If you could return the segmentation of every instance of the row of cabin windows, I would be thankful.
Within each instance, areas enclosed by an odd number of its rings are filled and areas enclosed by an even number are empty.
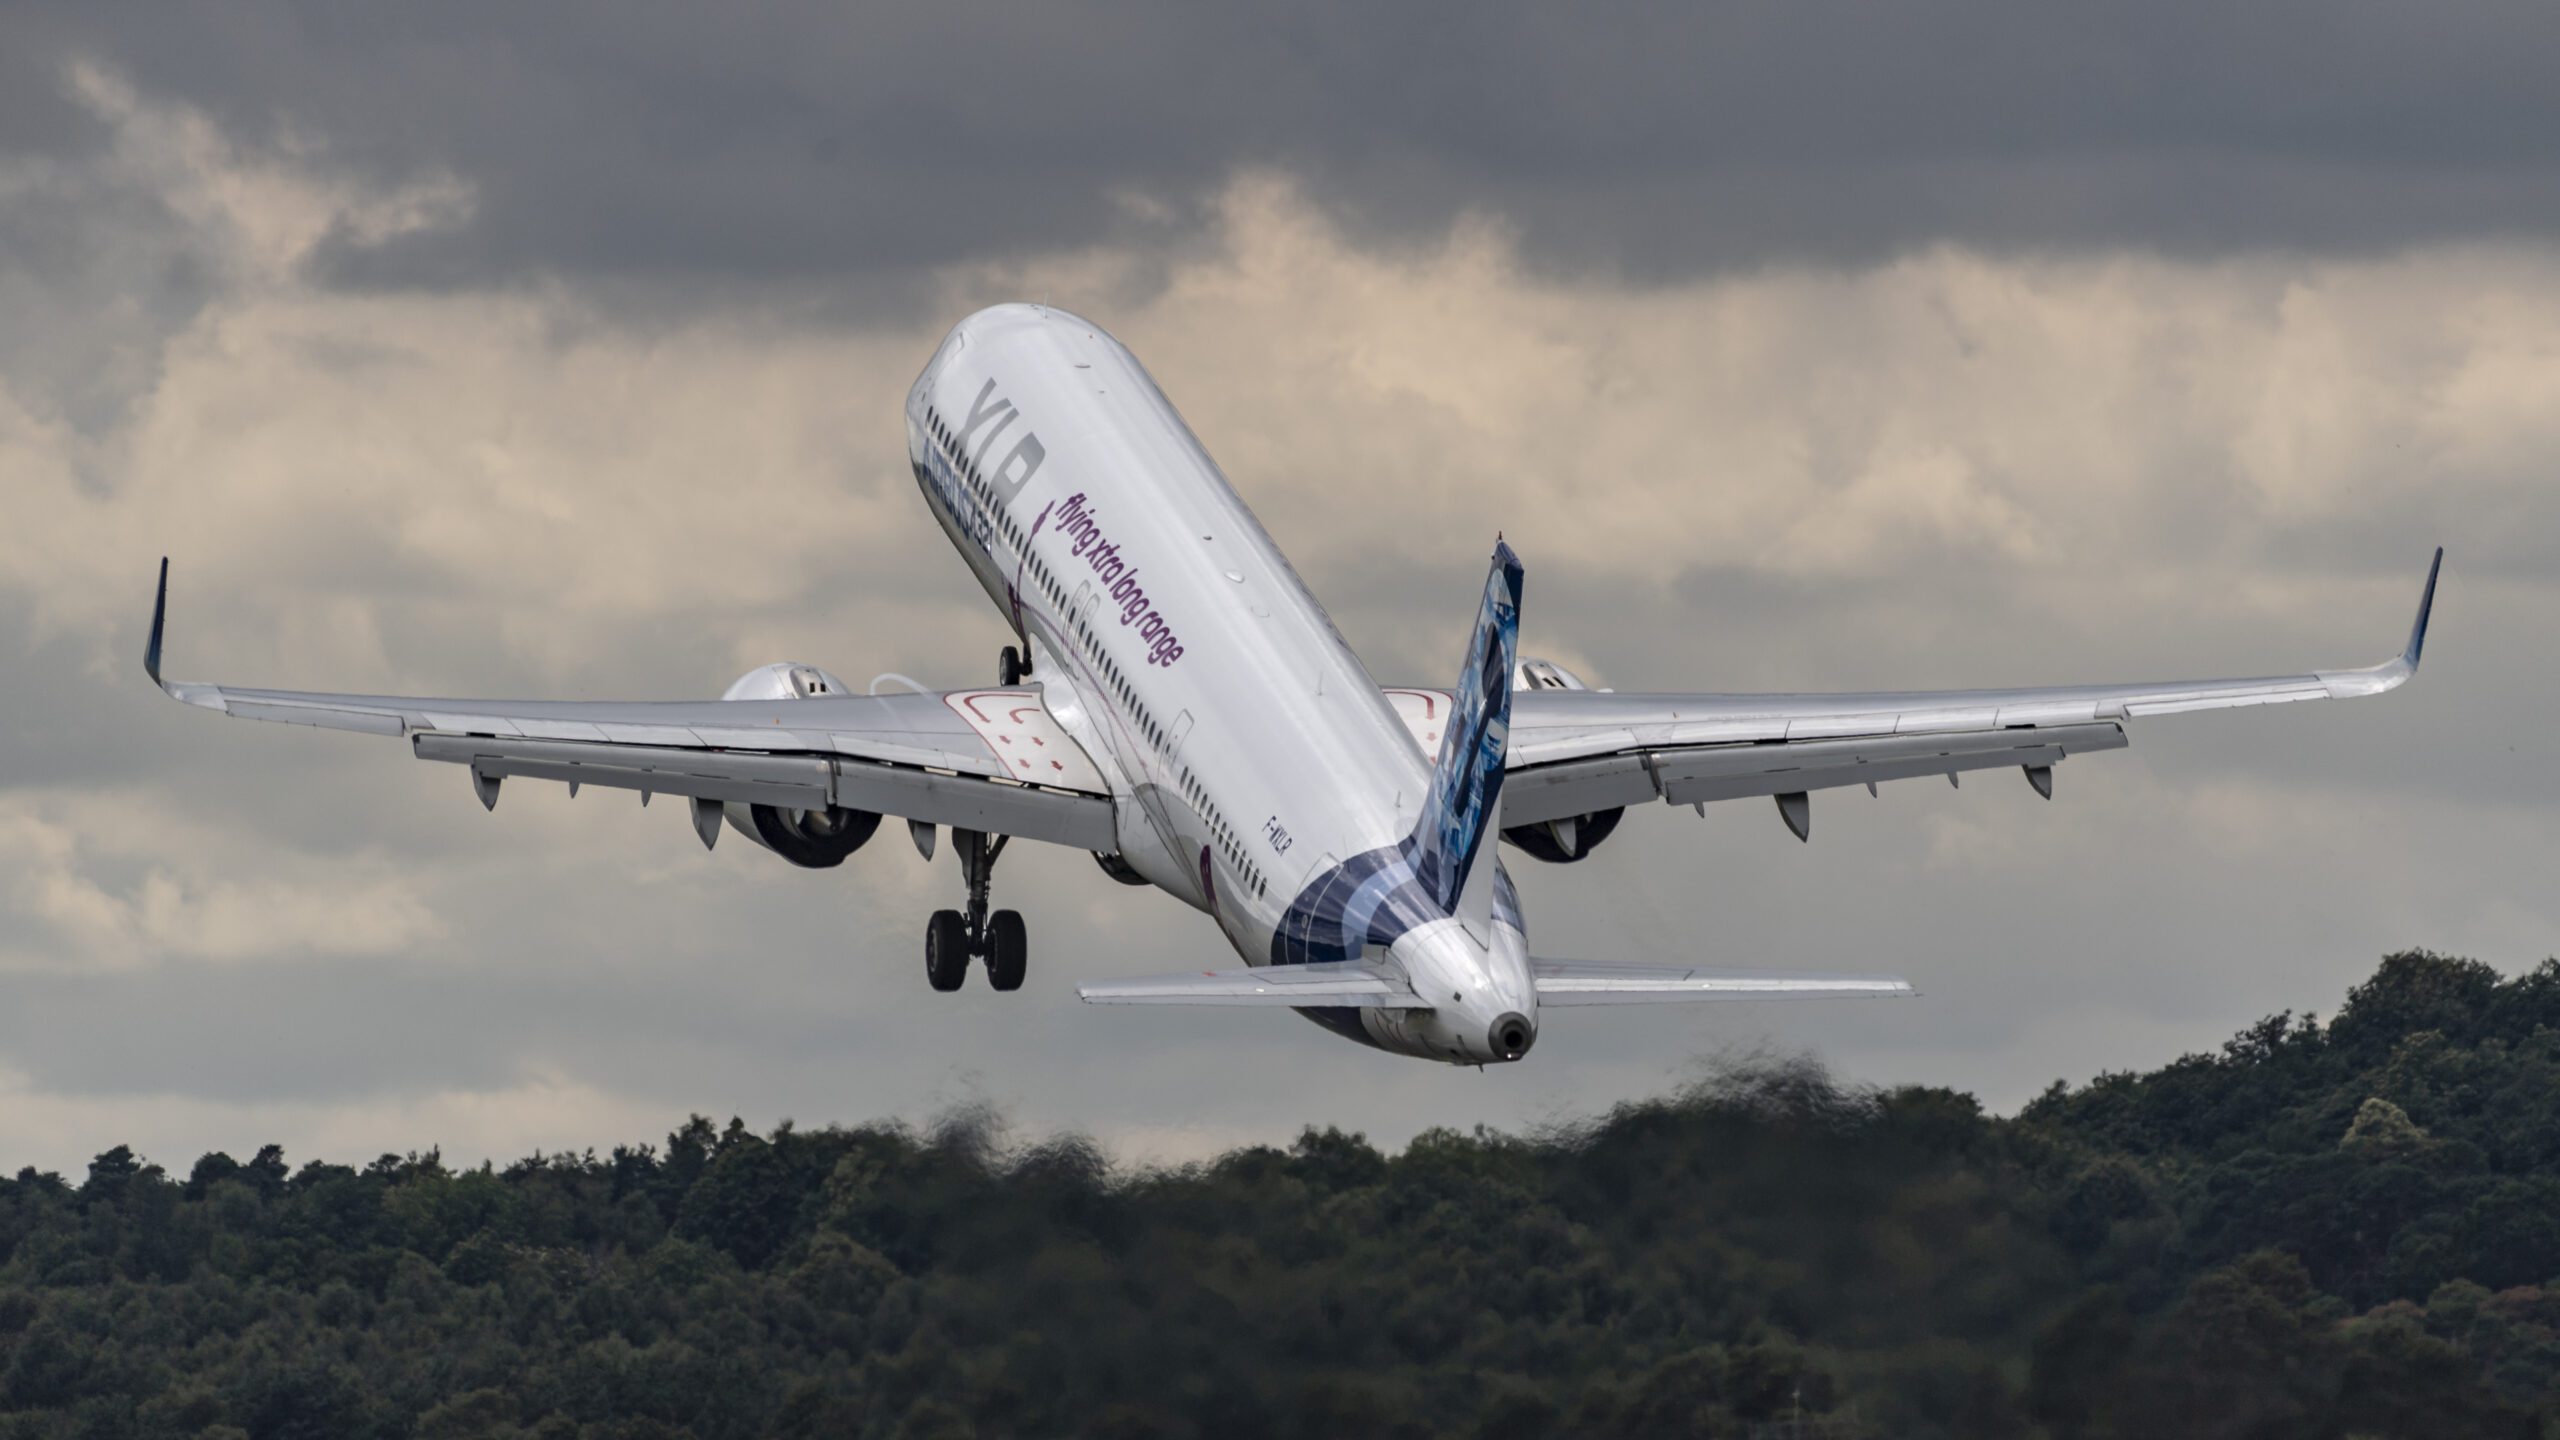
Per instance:
[[[1208,825],[1219,849],[1237,868],[1248,886],[1259,896],[1266,892],[1265,876],[1247,855],[1236,834],[1209,800],[1204,789],[1186,767],[1180,775],[1181,788]]]
[[[1115,660],[1102,650],[1085,614],[1079,613],[1070,618],[1077,640],[1121,700],[1134,722],[1160,752],[1166,747],[1168,735],[1140,701]],[[971,492],[986,505],[996,527],[1019,552],[1024,540],[1010,511],[998,505],[992,489],[958,447],[958,439],[935,410],[927,409],[929,429]],[[1234,864],[1258,897],[1266,892],[1264,879],[1221,816],[1214,813],[1203,792],[1184,770],[1184,789],[1209,825],[1222,853]],[[1064,615],[1067,601],[1061,585],[1050,575],[1044,562],[1034,555],[1028,566],[1040,588]]]

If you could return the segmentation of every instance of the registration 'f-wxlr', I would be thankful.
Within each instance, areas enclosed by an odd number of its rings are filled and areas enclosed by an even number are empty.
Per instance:
[[[976,964],[1000,992],[1023,984],[1028,942],[1021,915],[989,906],[998,859],[1014,839],[1087,849],[1113,882],[1152,886],[1211,917],[1243,964],[1080,986],[1093,1004],[1286,1006],[1349,1038],[1396,1052],[1470,1065],[1522,1059],[1554,1008],[1739,998],[1879,997],[1911,993],[1900,978],[1552,959],[1534,947],[1497,839],[1543,863],[1574,863],[1610,837],[1630,804],[1772,799],[1786,828],[1808,839],[1814,791],[2014,768],[2047,799],[2062,760],[2125,746],[2128,723],[2175,712],[2373,695],[2401,685],[2418,667],[2440,550],[2403,651],[2382,665],[2263,678],[1994,690],[1822,694],[1610,693],[1518,651],[1523,562],[1497,539],[1463,659],[1447,688],[1379,686],[1137,359],[1097,325],[1051,307],[1015,304],[977,312],[951,330],[906,397],[908,454],[926,505],[1013,632],[994,687],[861,695],[816,665],[780,663],[750,671],[716,700],[633,702],[492,701],[256,690],[161,679],[168,573],[164,559],[145,668],[177,700],[235,716],[405,738],[417,756],[463,766],[484,806],[512,778],[672,796],[707,847],[728,827],[799,867],[840,866],[895,816],[922,854],[955,853],[964,897],[925,925],[925,977],[936,990],[958,990]]]

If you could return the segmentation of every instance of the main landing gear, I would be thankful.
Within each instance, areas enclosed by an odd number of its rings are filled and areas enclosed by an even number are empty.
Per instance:
[[[989,891],[993,867],[1008,838],[955,829],[952,833],[953,847],[959,857],[968,891],[966,912],[948,909],[935,912],[928,925],[926,941],[926,973],[933,990],[948,992],[961,988],[972,956],[985,959],[990,986],[999,991],[1017,991],[1026,975],[1027,929],[1018,911],[988,909]]]
[[[988,909],[992,870],[1008,838],[955,828],[951,833],[968,891],[965,911],[947,909],[934,912],[927,926],[925,967],[929,983],[935,991],[952,992],[962,988],[972,958],[985,960],[990,985],[999,992],[1019,989],[1026,973],[1027,930],[1018,911]],[[1023,649],[1007,644],[999,651],[998,682],[1003,687],[1016,687],[1030,675],[1030,663]]]

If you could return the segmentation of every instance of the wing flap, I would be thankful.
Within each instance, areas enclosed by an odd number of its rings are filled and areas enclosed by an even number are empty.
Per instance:
[[[1415,995],[1404,976],[1364,961],[1275,966],[1237,971],[1204,971],[1079,985],[1079,998],[1091,1004],[1135,1004],[1429,1009],[1433,1007]]]
[[[1748,971],[1707,967],[1546,960],[1532,960],[1532,974],[1541,1007],[1562,1007],[1726,1000],[1909,998],[1917,993],[1908,982],[1893,976]]]
[[[2122,748],[2129,742],[2119,725],[2100,724],[2042,729],[2012,729],[1944,735],[1878,737],[1864,740],[1668,751],[1654,757],[1653,769],[1665,801],[1674,804],[1759,796],[2013,766],[2050,766],[2072,754]]]
[[[477,775],[493,778],[528,778],[794,809],[824,808],[834,801],[831,763],[818,758],[420,733],[411,742],[418,758],[469,765]]]
[[[420,733],[412,738],[418,757],[467,765],[478,778],[520,777],[790,809],[816,809],[837,805],[933,824],[1101,851],[1117,848],[1111,804],[1102,797],[855,759]]]
[[[2020,727],[1969,732],[1880,735],[1849,739],[1667,748],[1634,754],[1597,757],[1524,771],[1509,778],[1505,794],[1505,824],[1531,824],[1654,799],[1680,804],[1789,793],[2009,767],[2049,767],[2072,755],[2123,748],[2129,741],[2119,724],[2103,723],[2045,728]]]

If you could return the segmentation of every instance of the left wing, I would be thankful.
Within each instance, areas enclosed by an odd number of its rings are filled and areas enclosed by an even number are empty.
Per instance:
[[[2401,654],[2379,665],[2278,677],[1997,690],[1823,694],[1621,694],[1580,689],[1525,689],[1513,698],[1502,820],[1506,827],[1552,821],[1657,799],[1680,805],[1751,796],[1776,796],[1791,830],[1808,836],[1810,790],[2017,765],[2039,792],[2050,798],[2053,765],[2071,755],[2124,747],[2126,720],[2193,711],[2374,695],[2398,688],[2418,670],[2443,553],[2439,547],[2429,570],[2416,619]]]
[[[168,566],[164,558],[145,664],[149,677],[174,699],[231,716],[408,739],[417,757],[467,765],[483,804],[494,806],[500,780],[514,776],[613,787],[689,797],[706,845],[718,834],[718,806],[733,803],[812,811],[838,807],[1106,852],[1117,848],[1109,787],[1083,751],[1045,711],[1036,687],[887,695],[809,694],[787,699],[594,702],[455,699],[262,690],[162,678]]]
[[[1404,975],[1363,960],[1296,965],[1278,965],[1238,971],[1198,972],[1080,985],[1078,993],[1085,1002],[1098,1004],[1257,1005],[1292,1007],[1357,1007],[1429,1009],[1432,1005],[1416,996]]]

